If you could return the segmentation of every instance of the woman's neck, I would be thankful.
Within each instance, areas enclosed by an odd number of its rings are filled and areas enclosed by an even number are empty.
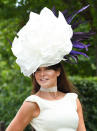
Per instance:
[[[55,86],[48,88],[40,87],[40,91],[45,92],[57,92],[57,86]]]

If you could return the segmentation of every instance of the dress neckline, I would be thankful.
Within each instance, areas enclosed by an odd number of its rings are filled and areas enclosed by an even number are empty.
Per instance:
[[[40,99],[44,101],[53,102],[57,102],[63,100],[65,97],[66,99],[66,96],[70,93],[66,93],[62,98],[55,100],[51,100],[45,99],[39,96],[35,95],[33,95]]]

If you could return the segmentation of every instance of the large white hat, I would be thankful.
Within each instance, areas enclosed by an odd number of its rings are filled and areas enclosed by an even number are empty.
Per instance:
[[[40,14],[39,14],[32,12],[31,11],[30,16],[28,21],[26,24],[17,34],[18,37],[15,37],[11,48],[14,55],[17,57],[16,62],[19,66],[20,66],[21,70],[25,76],[29,76],[37,70],[37,68],[43,66],[43,67],[48,66],[50,66],[58,63],[62,60],[66,60],[64,58],[64,56],[69,54],[71,52],[72,48],[72,44],[71,40],[73,33],[73,31],[71,27],[66,21],[62,13],[59,10],[59,14],[58,17],[55,16],[51,10],[45,7],[41,10]]]

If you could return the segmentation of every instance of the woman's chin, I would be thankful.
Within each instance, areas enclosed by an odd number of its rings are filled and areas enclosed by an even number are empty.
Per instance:
[[[45,88],[51,85],[49,85],[49,84],[45,82],[46,83],[41,83],[39,84],[40,86]]]
[[[54,86],[53,85],[45,84],[41,84],[40,87],[46,88],[50,88]]]

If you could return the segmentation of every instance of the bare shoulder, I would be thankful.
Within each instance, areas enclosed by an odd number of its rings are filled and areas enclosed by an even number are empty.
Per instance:
[[[21,107],[20,110],[24,110],[23,111],[28,113],[26,114],[30,113],[30,116],[31,114],[33,118],[36,117],[37,117],[38,113],[39,111],[40,113],[40,110],[38,104],[36,102],[32,102],[24,101],[24,102]]]
[[[35,104],[31,102],[24,101],[24,102],[21,107],[20,110],[22,110],[22,109],[26,111],[27,110],[33,110],[35,108]]]
[[[77,102],[77,111],[82,110],[82,106],[80,101],[78,97],[76,100]]]

